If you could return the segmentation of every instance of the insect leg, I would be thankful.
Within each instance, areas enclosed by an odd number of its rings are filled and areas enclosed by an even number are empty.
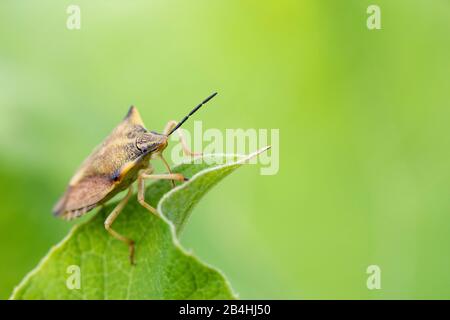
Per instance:
[[[138,191],[137,198],[138,196],[138,201],[141,205],[152,213],[158,216],[159,214],[155,208],[150,205],[146,202],[145,201],[145,181],[142,176],[143,176],[144,173],[140,173],[137,180],[138,187]]]
[[[178,173],[173,173],[169,174],[149,174],[151,175],[146,174],[142,174],[142,178],[145,179],[164,180],[170,180],[183,181],[187,181],[187,180],[182,174]]]
[[[134,265],[134,256],[135,246],[134,248],[135,243],[133,240],[126,237],[120,234],[111,228],[111,226],[122,210],[128,201],[132,193],[132,186],[130,186],[126,195],[117,205],[109,215],[106,219],[104,223],[105,229],[115,238],[125,243],[129,246],[130,263]]]
[[[163,180],[164,179],[169,180],[173,180],[184,181],[186,180],[183,175],[178,173],[162,174],[147,174],[145,170],[139,174],[137,181],[138,185],[138,202],[145,208],[155,215],[159,215],[156,209],[150,205],[145,201],[145,179]]]
[[[178,129],[177,131],[178,133],[180,142],[182,146],[183,153],[187,156],[200,156],[203,154],[200,152],[193,152],[188,146],[184,135],[182,130]],[[172,120],[167,123],[167,124],[164,130],[164,134],[166,134],[170,133],[172,129],[176,126],[178,122],[173,120]]]
[[[172,175],[172,172],[168,163],[163,156],[161,152],[159,155],[159,156],[162,161],[164,165],[167,169],[170,175],[171,173]],[[175,186],[175,181],[173,180],[171,182],[172,184],[173,189],[176,185]]]

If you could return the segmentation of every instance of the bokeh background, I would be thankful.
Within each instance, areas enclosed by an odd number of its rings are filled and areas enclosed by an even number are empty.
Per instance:
[[[66,234],[72,224],[55,219],[49,212],[76,168],[93,147],[109,133],[133,103],[138,107],[148,128],[160,131],[168,120],[181,118],[188,109],[215,89],[220,93],[210,107],[199,114],[205,128],[280,128],[280,172],[273,176],[261,176],[256,165],[240,169],[208,194],[195,210],[181,241],[205,261],[223,271],[241,298],[357,298],[450,298],[450,37],[450,4],[447,0],[259,1],[156,0],[148,1],[2,1],[0,7],[0,298],[7,298],[15,284],[38,263],[41,257]],[[369,291],[366,286],[366,268],[373,263],[382,269],[382,290]],[[368,31],[366,8],[371,4],[379,4],[382,14],[382,30]],[[81,7],[81,30],[66,29],[67,5],[76,4]]]

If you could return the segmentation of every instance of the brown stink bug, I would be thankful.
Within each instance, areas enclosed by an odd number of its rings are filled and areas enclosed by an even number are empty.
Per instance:
[[[105,228],[112,236],[128,245],[130,253],[130,262],[134,265],[134,241],[120,234],[110,227],[126,204],[132,194],[132,184],[137,179],[138,189],[137,197],[139,203],[152,213],[158,215],[157,210],[144,201],[145,179],[164,179],[171,180],[174,187],[174,181],[183,181],[187,180],[180,174],[170,172],[170,168],[162,153],[167,146],[169,136],[175,131],[193,114],[218,93],[214,93],[204,100],[179,122],[173,121],[168,122],[162,134],[147,130],[144,125],[137,109],[133,105],[129,110],[126,116],[111,133],[86,159],[70,181],[66,191],[54,207],[53,211],[56,216],[69,220],[81,216],[96,207],[103,204],[123,190],[128,189],[128,192],[108,216],[104,223]],[[165,174],[153,174],[153,168],[150,163],[150,159],[160,158],[169,172]],[[187,146],[183,135],[179,132],[181,144],[186,155],[194,155]]]

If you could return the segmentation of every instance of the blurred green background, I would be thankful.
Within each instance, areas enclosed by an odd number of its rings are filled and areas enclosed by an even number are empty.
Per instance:
[[[450,101],[450,5],[447,0],[421,1],[325,1],[205,1],[37,1],[10,1],[0,3],[0,298],[7,298],[13,287],[74,224],[55,219],[49,212],[79,164],[122,118],[131,104],[137,105],[148,128],[160,131],[169,119],[180,119],[188,109],[215,89],[221,94],[195,118],[203,120],[203,128],[280,128],[280,172],[274,176],[260,176],[258,166],[243,167],[216,188],[196,208],[181,241],[205,261],[223,271],[241,298],[368,298],[450,298]],[[366,268],[373,263],[382,269],[382,290],[369,291],[366,286]],[[382,14],[382,30],[369,31],[366,26],[367,6],[378,3]],[[66,29],[67,5],[76,3],[81,9],[81,30]]]

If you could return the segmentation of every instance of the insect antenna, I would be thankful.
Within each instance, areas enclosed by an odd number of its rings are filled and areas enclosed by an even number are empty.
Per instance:
[[[189,114],[184,117],[175,127],[175,128],[171,130],[169,134],[166,136],[169,136],[180,127],[183,123],[187,121],[188,118],[196,112],[205,104],[210,100],[217,95],[217,92],[215,92],[209,96],[205,99],[193,109],[189,112]]]

